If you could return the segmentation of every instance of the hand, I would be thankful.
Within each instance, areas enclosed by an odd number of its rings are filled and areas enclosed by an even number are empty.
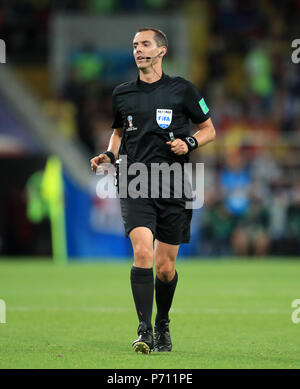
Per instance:
[[[166,142],[166,144],[170,145],[171,147],[171,151],[175,153],[177,155],[183,155],[188,153],[188,147],[186,143],[180,139],[178,138],[179,139],[174,139],[176,140]]]
[[[101,154],[95,157],[90,160],[91,166],[91,170],[95,172],[100,164],[105,163],[110,163],[111,161],[109,157],[105,154]]]

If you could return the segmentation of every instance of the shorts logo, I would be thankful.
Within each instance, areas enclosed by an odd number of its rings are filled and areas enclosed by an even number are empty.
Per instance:
[[[126,130],[127,131],[133,131],[137,130],[137,128],[133,126],[133,118],[130,114],[127,118],[129,126]]]
[[[157,109],[156,112],[156,120],[158,125],[163,129],[165,129],[169,127],[172,121],[172,110],[168,109]]]

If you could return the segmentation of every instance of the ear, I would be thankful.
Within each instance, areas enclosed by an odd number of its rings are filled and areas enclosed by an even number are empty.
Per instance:
[[[163,49],[160,51],[159,56],[165,56],[167,52],[167,50],[164,46]]]

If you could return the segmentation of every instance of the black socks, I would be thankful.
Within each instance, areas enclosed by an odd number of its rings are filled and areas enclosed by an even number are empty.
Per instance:
[[[148,329],[152,330],[152,326],[151,322],[152,314],[153,302],[154,286],[153,269],[140,268],[132,266],[130,275],[132,292],[138,316],[140,322],[143,321],[146,323]]]
[[[148,329],[152,330],[152,325],[151,323],[153,304],[154,286],[153,269],[139,268],[132,265],[130,278],[132,291],[134,300],[139,321],[142,321],[146,323]],[[168,320],[168,316],[177,284],[178,278],[177,271],[174,277],[170,282],[162,282],[156,275],[155,284],[155,295],[157,307],[157,314],[155,320],[155,324],[157,324],[162,320]]]
[[[157,309],[157,314],[155,320],[155,324],[158,324],[162,320],[167,320],[169,319],[168,315],[172,302],[178,280],[178,276],[175,270],[175,275],[173,279],[168,282],[164,282],[158,279],[156,275],[155,284],[155,290]]]

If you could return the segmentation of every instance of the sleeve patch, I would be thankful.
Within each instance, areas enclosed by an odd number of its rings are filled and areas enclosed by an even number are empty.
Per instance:
[[[202,98],[199,102],[199,104],[204,114],[207,114],[209,111],[209,109],[206,104],[204,98]]]

